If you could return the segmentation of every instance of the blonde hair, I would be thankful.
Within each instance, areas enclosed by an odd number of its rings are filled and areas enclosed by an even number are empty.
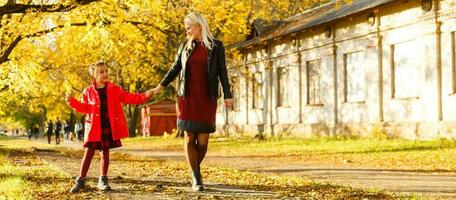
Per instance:
[[[91,77],[92,76],[93,78],[94,74],[94,73],[97,67],[100,66],[104,66],[108,67],[108,64],[103,61],[99,61],[95,62],[89,65],[89,67],[88,71]]]
[[[201,33],[202,42],[207,48],[212,50],[214,44],[213,42],[214,38],[211,33],[208,24],[206,20],[200,13],[194,12],[190,12],[184,19],[184,23],[191,25],[199,25],[201,28]],[[183,56],[185,59],[188,58],[190,52],[188,50],[193,48],[193,41],[189,39],[187,39],[186,43],[185,43]]]

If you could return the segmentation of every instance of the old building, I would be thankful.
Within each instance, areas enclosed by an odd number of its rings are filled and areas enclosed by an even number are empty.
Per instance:
[[[229,67],[236,101],[236,108],[227,114],[221,105],[217,118],[218,128],[223,132],[233,134],[245,133],[290,134],[306,136],[317,135],[367,135],[380,132],[392,136],[397,136],[412,139],[426,139],[438,137],[456,137],[456,0],[354,0],[352,4],[336,7],[334,2],[317,7],[287,19],[270,27],[262,27],[261,23],[255,24],[250,37],[231,48],[236,48],[242,53],[242,59],[231,62]]]

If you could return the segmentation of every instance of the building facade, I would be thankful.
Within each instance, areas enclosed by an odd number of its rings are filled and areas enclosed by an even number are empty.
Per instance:
[[[256,134],[260,133],[268,135],[289,134],[303,136],[359,135],[364,136],[380,132],[391,137],[400,137],[410,139],[429,139],[439,137],[456,137],[456,0],[354,0],[353,3],[338,7],[333,2],[314,8],[261,32],[254,28],[251,37],[231,48],[237,48],[242,54],[241,59],[232,61],[229,66],[236,104],[235,109],[227,113],[221,105],[218,111],[217,116],[218,130],[227,134]]]

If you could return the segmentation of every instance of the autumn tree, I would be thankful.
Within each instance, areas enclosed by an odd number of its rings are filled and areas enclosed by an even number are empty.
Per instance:
[[[0,8],[0,101],[0,118],[24,122],[29,121],[31,116],[40,117],[41,120],[59,118],[68,119],[72,112],[64,103],[64,94],[71,93],[78,96],[84,88],[92,82],[87,72],[87,66],[94,61],[103,60],[108,63],[112,81],[132,92],[141,92],[157,85],[173,61],[178,46],[185,38],[183,19],[186,14],[193,11],[202,13],[207,19],[214,35],[228,45],[243,40],[249,32],[250,24],[254,19],[261,18],[267,21],[283,19],[327,0],[302,0],[294,1],[272,0],[255,0],[251,1],[233,0],[161,0],[69,0],[51,4],[34,3],[34,1],[14,1],[8,0]],[[139,113],[139,106],[130,105],[126,107],[131,136],[135,136]],[[152,100],[171,98],[176,94],[172,87]]]

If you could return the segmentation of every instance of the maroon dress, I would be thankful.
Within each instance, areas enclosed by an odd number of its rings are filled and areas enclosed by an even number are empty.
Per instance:
[[[186,69],[186,79],[188,88],[186,88],[186,97],[178,97],[178,103],[179,113],[177,123],[179,129],[194,133],[211,133],[215,132],[215,118],[217,105],[217,101],[211,98],[209,87],[207,65],[208,52],[206,47],[200,42],[195,42],[195,46],[187,62]]]
[[[108,113],[108,102],[107,91],[106,86],[102,88],[97,88],[97,91],[99,95],[100,101],[101,126],[102,132],[101,136],[100,141],[94,142],[85,142],[84,147],[92,148],[95,149],[100,150],[119,147],[121,146],[121,141],[119,140],[114,140],[113,141],[111,132],[110,121]]]

